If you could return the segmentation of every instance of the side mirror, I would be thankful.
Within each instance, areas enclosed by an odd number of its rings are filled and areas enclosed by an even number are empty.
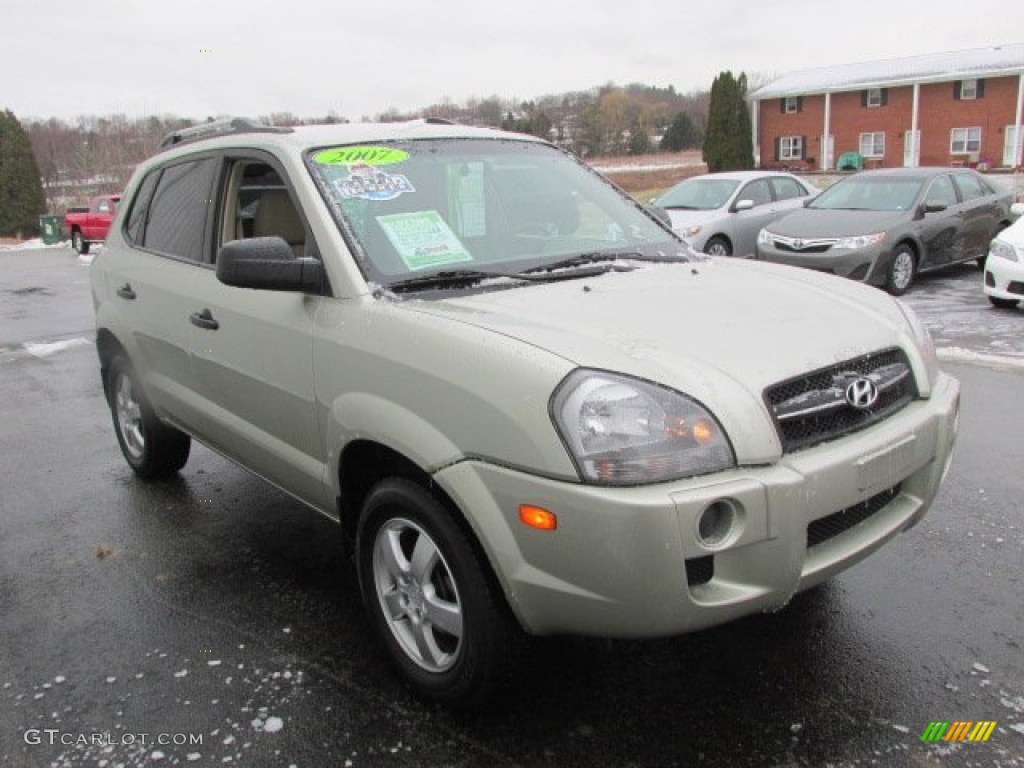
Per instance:
[[[322,292],[324,281],[323,263],[313,258],[296,258],[291,248],[285,240],[277,236],[237,240],[226,243],[217,253],[216,273],[218,280],[229,286],[262,290],[291,291],[317,294]]]
[[[651,203],[649,203],[643,206],[646,212],[654,217],[671,230],[672,226],[671,218],[667,210]]]
[[[945,211],[948,207],[947,203],[937,200],[925,200],[922,207],[923,212],[924,214]]]
[[[750,199],[742,199],[735,203],[732,209],[735,213],[736,212],[754,209],[754,201]]]

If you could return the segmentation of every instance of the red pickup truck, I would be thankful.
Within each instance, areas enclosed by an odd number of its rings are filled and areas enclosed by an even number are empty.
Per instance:
[[[71,238],[73,249],[80,254],[88,254],[91,243],[104,241],[121,197],[117,195],[105,195],[91,198],[87,208],[69,208],[64,217],[64,229],[67,236]]]

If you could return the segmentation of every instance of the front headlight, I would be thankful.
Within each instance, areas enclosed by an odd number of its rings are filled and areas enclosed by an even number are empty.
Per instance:
[[[899,300],[895,300],[901,310],[912,332],[915,342],[924,362],[930,384],[934,383],[938,376],[939,370],[939,363],[933,340],[927,328],[914,311],[907,305]]]
[[[757,238],[757,244],[762,245],[770,244],[773,238],[772,234],[765,228],[762,228],[759,232]]]
[[[990,245],[990,255],[1000,258],[1015,262],[1021,260],[1019,249],[1009,242],[997,239],[992,241]]]
[[[604,485],[624,486],[659,482],[714,472],[735,466],[735,457],[727,437],[716,419],[698,402],[678,392],[638,379],[608,372],[580,369],[569,375],[557,388],[551,400],[552,418],[584,481]]]
[[[847,249],[856,250],[880,243],[885,239],[885,231],[866,235],[840,238],[835,244],[833,248]]]
[[[691,225],[683,228],[683,235],[687,237],[693,237],[699,234],[703,229],[702,225]]]

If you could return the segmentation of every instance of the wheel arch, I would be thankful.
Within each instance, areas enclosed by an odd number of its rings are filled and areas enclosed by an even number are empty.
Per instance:
[[[100,364],[100,371],[104,392],[109,403],[109,380],[108,372],[111,365],[116,356],[125,352],[125,348],[113,332],[106,328],[98,328],[95,345]]]
[[[357,439],[345,446],[340,455],[337,469],[338,487],[338,513],[344,541],[350,555],[356,555],[357,534],[363,505],[371,492],[381,481],[390,478],[400,478],[417,485],[439,502],[449,514],[453,522],[464,534],[484,566],[489,586],[494,594],[502,597],[503,609],[519,623],[511,607],[510,597],[498,575],[493,561],[466,514],[440,483],[436,482],[430,473],[411,459],[393,448],[371,439]]]
[[[706,239],[703,249],[705,253],[710,243],[717,239],[717,240],[724,241],[728,247],[731,254],[735,254],[735,244],[730,236],[722,232],[715,232]]]

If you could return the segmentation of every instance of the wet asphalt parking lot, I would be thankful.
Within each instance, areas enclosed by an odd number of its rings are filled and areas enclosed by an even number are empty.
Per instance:
[[[15,766],[600,766],[1024,766],[1024,310],[994,311],[981,293],[977,267],[965,266],[923,279],[907,298],[931,327],[946,365],[963,383],[963,412],[956,458],[944,489],[924,522],[822,588],[797,597],[784,610],[685,637],[641,642],[566,639],[537,641],[517,688],[487,711],[455,715],[406,694],[369,634],[352,572],[334,525],[199,445],[177,480],[152,485],[136,481],[119,453],[99,384],[86,267],[68,248],[0,251],[0,764]],[[985,743],[922,743],[921,735],[931,721],[992,721],[997,724]]]

